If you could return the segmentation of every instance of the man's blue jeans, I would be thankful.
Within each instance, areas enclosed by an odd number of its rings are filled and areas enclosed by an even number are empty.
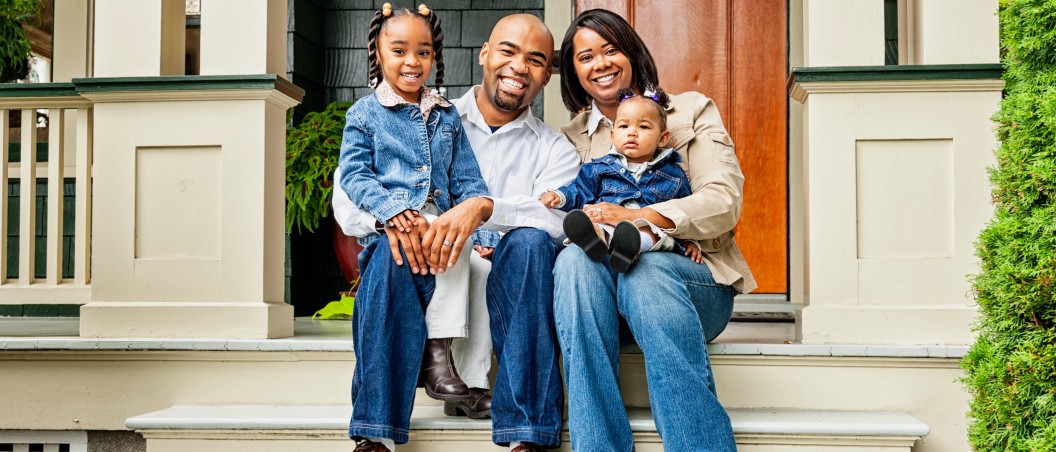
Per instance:
[[[569,426],[573,450],[587,451],[633,451],[633,440],[629,422],[618,384],[619,364],[619,317],[624,317],[644,356],[651,408],[665,451],[736,451],[736,446],[729,417],[717,399],[706,344],[724,329],[731,316],[734,292],[731,287],[715,283],[707,266],[674,253],[664,252],[642,253],[638,262],[629,273],[614,274],[605,263],[593,261],[578,247],[568,247],[559,254],[555,266],[555,318],[562,350],[569,402]]]
[[[400,444],[407,443],[410,418],[427,334],[423,311],[432,297],[435,284],[433,276],[412,275],[408,265],[396,266],[387,242],[383,237],[369,244],[359,256],[359,266],[363,285],[358,289],[353,318],[353,336],[356,361],[351,390],[353,409],[349,430],[349,436],[389,438]]]
[[[559,447],[562,421],[563,394],[557,356],[557,341],[553,325],[553,267],[558,248],[551,237],[539,229],[519,228],[505,234],[494,251],[492,267],[487,286],[487,298],[494,349],[498,359],[498,368],[493,393],[492,410],[493,442],[503,445],[513,441],[530,442],[549,447]]]

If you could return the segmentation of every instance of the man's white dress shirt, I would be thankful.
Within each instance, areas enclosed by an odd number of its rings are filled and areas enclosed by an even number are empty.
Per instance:
[[[575,177],[581,162],[575,149],[562,134],[556,132],[526,109],[520,116],[493,132],[482,116],[475,99],[479,84],[453,103],[458,112],[494,204],[492,216],[482,227],[502,231],[520,227],[531,227],[543,230],[556,239],[563,237],[562,222],[564,215],[562,211],[546,209],[538,199],[544,191],[569,184]],[[367,211],[356,208],[339,185],[335,185],[333,200],[335,216],[344,233],[351,236],[361,236],[376,232],[376,220]],[[339,168],[334,180],[340,180]]]

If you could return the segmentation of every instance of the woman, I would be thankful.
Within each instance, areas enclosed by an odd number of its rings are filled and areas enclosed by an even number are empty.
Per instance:
[[[572,445],[574,450],[632,451],[634,441],[618,385],[619,318],[623,317],[644,354],[652,410],[665,450],[722,451],[736,450],[729,418],[716,396],[706,345],[724,329],[731,315],[734,293],[754,290],[755,282],[733,239],[733,229],[740,215],[743,178],[730,140],[713,101],[699,93],[691,92],[672,96],[668,117],[670,144],[679,153],[691,184],[692,195],[632,211],[615,204],[603,203],[584,207],[592,221],[615,224],[624,219],[645,218],[675,238],[697,240],[705,254],[704,265],[674,253],[643,253],[633,272],[614,274],[606,263],[593,261],[578,247],[568,247],[558,255],[555,270],[555,312],[557,329],[564,358]],[[578,114],[563,131],[585,161],[605,155],[611,149],[610,125],[618,104],[617,90],[628,87],[639,94],[659,86],[655,62],[639,36],[624,19],[608,11],[597,9],[584,12],[570,26],[561,44],[560,65],[563,101],[569,110]]]

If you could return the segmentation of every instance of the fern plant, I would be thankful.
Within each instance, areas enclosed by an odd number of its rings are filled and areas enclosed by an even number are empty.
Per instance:
[[[976,451],[1056,451],[1056,0],[1002,0],[999,14],[1006,94],[995,117],[1000,145],[996,152],[997,165],[989,171],[995,211],[993,220],[982,232],[976,245],[982,270],[973,283],[981,313],[977,339],[962,363],[966,372],[965,382],[971,395],[969,441]]]
[[[286,141],[286,226],[288,231],[292,231],[296,226],[298,233],[302,230],[313,231],[318,227],[321,219],[328,217],[331,207],[331,197],[333,189],[333,175],[338,163],[343,128],[345,123],[345,113],[351,104],[347,102],[333,102],[324,111],[307,113],[300,123],[289,130]]]
[[[30,44],[22,27],[23,23],[35,19],[39,12],[40,0],[0,0],[0,82],[6,82],[23,78],[27,75],[29,68],[28,60],[31,50]]]

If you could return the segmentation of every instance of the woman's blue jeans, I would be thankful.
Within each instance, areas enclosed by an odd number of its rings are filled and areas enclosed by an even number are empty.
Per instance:
[[[706,265],[694,263],[684,256],[667,252],[645,252],[629,273],[614,274],[606,264],[590,260],[579,247],[568,247],[559,254],[554,268],[555,294],[555,319],[563,359],[569,403],[569,427],[573,451],[632,451],[634,446],[629,422],[618,384],[619,364],[619,318],[624,317],[644,356],[651,408],[665,451],[736,451],[735,441],[728,415],[717,399],[706,344],[722,332],[731,317],[734,292],[731,287],[715,283]]]

